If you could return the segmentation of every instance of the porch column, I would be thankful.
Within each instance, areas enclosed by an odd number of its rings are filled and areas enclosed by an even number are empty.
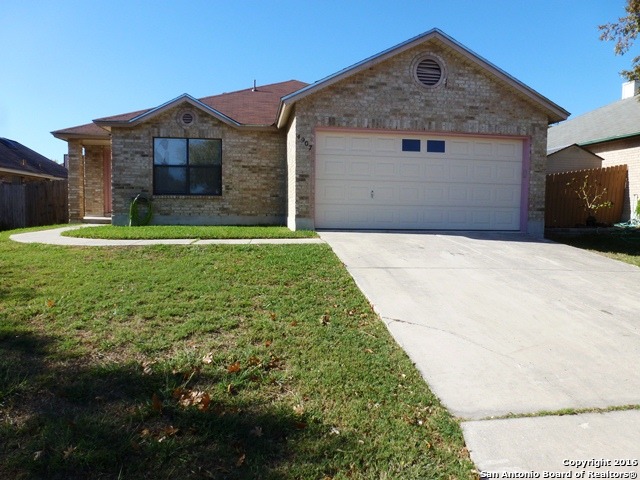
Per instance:
[[[70,140],[68,143],[68,190],[69,222],[81,222],[85,215],[84,198],[84,182],[85,178],[83,152],[83,148],[81,142]]]

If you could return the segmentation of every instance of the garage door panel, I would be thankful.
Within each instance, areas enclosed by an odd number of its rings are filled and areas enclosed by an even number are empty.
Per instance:
[[[468,157],[470,150],[470,144],[467,140],[466,142],[460,141],[452,140],[448,142],[448,153],[452,156]]]
[[[374,164],[373,170],[373,174],[377,177],[383,176],[384,177],[394,177],[397,173],[397,163],[390,161],[379,161]]]
[[[318,173],[326,177],[332,176],[336,176],[338,177],[344,175],[346,172],[346,168],[347,160],[339,158],[335,158],[331,159],[328,159],[321,164],[322,171]]]
[[[395,138],[389,138],[379,137],[374,140],[374,147],[376,152],[380,155],[388,155],[393,156],[397,153],[399,140]]]
[[[516,159],[519,157],[519,153],[515,144],[511,143],[508,144],[504,143],[496,143],[496,158],[512,159]]]
[[[520,200],[522,169],[522,141],[507,139],[482,139],[475,137],[438,137],[425,135],[373,134],[327,134],[320,132],[316,138],[315,219],[317,228],[444,229],[483,229],[518,230],[520,225]],[[403,138],[420,141],[420,151],[402,152]],[[444,152],[427,152],[427,139],[438,139],[438,147],[444,142]]]
[[[400,203],[405,204],[412,205],[416,205],[420,203],[421,199],[421,191],[420,187],[416,185],[417,186],[408,186],[398,189],[398,198]]]
[[[424,194],[424,198],[425,204],[430,205],[442,205],[446,197],[446,191],[444,186],[438,185],[430,185],[423,189]]]
[[[495,202],[497,206],[504,206],[513,205],[519,201],[520,193],[520,189],[516,188],[512,186],[498,186],[495,190]]]
[[[325,134],[318,137],[318,147],[324,151],[329,154],[341,153],[345,153],[347,150],[347,138],[343,135],[337,135]]]
[[[448,172],[447,167],[443,164],[437,164],[425,164],[425,180],[430,182],[439,181],[448,181]]]

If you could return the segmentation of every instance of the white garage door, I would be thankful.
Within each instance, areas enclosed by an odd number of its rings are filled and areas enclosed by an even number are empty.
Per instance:
[[[522,174],[522,141],[515,139],[418,135],[344,133],[334,132],[318,132],[316,141],[315,228],[394,229],[506,230],[519,230]]]

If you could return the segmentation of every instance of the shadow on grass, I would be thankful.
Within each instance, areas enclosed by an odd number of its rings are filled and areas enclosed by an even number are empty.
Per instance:
[[[611,253],[622,254],[632,256],[640,256],[640,231],[632,231],[627,231],[573,235],[564,235],[552,233],[548,233],[546,237],[551,240],[561,243],[567,244],[579,248],[593,250],[603,253]]]
[[[276,406],[252,403],[222,389],[210,395],[210,401],[197,400],[198,386],[215,384],[219,379],[194,371],[185,384],[185,373],[160,370],[146,373],[140,365],[81,361],[77,358],[59,358],[56,353],[57,339],[26,332],[6,331],[0,335],[0,439],[0,478],[70,479],[145,478],[218,478],[222,479],[301,478],[332,476],[336,472],[326,471],[327,460],[333,450],[354,448],[350,437],[328,435],[324,426]],[[175,392],[189,392],[193,395],[180,397]]]

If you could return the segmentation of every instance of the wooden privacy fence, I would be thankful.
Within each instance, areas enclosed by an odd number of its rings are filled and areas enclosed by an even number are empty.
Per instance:
[[[579,198],[575,191],[576,186],[582,186],[585,182],[585,176],[587,176],[587,186],[600,192],[606,188],[606,192],[598,202],[610,201],[613,206],[598,209],[595,215],[597,223],[611,225],[620,222],[622,213],[627,175],[627,165],[620,165],[611,167],[590,169],[546,175],[546,190],[545,227],[550,228],[556,227],[567,228],[585,225],[588,214],[584,207],[584,201]]]
[[[19,184],[6,184],[0,183],[0,230],[35,226],[48,225],[68,222],[68,203],[67,192],[68,184],[67,180],[54,180],[56,181],[38,182]]]

